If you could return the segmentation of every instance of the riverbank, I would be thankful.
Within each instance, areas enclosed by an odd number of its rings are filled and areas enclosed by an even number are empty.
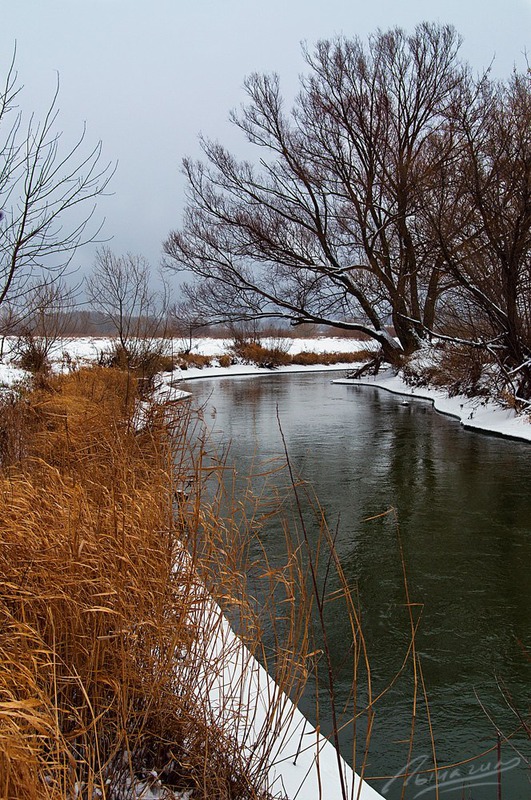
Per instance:
[[[507,407],[488,399],[475,397],[470,398],[462,395],[450,397],[447,392],[433,388],[411,386],[391,369],[376,376],[359,379],[341,378],[334,383],[349,385],[367,386],[385,390],[403,396],[406,402],[418,400],[430,401],[437,412],[453,417],[467,430],[523,441],[531,442],[531,420],[528,414],[517,414],[514,409]]]

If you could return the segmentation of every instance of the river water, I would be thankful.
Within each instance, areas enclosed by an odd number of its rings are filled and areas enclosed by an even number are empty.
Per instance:
[[[498,761],[496,726],[501,732],[502,798],[530,798],[529,741],[521,730],[518,714],[529,715],[531,514],[531,445],[464,431],[455,420],[437,414],[426,401],[414,401],[405,406],[403,398],[375,388],[333,384],[331,372],[193,381],[184,385],[203,409],[217,447],[230,444],[229,460],[242,474],[283,453],[279,419],[294,470],[314,486],[331,528],[338,531],[337,547],[348,582],[357,587],[376,690],[383,688],[399,670],[409,641],[409,623],[405,606],[400,542],[416,619],[423,611],[416,638],[428,699],[439,768],[440,797],[497,799]],[[375,787],[392,800],[402,796],[402,780],[391,778],[409,765],[421,773],[408,779],[405,798],[436,797],[432,773],[432,753],[421,689],[414,749],[410,757],[408,747],[412,713],[412,681],[409,669],[378,705],[366,773]],[[329,615],[330,639],[338,665],[349,647],[350,631],[344,614]],[[338,669],[338,700],[348,698],[350,671]],[[272,554],[282,546],[280,533],[273,525],[263,538]],[[344,755],[349,758],[352,743],[347,730],[343,735]],[[456,767],[452,765],[491,749],[490,753]],[[312,699],[310,691],[301,708],[309,713]],[[330,721],[325,707],[322,712],[323,728]]]

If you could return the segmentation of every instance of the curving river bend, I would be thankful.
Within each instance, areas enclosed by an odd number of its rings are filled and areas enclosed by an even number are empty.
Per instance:
[[[455,420],[436,414],[428,402],[415,401],[405,406],[403,398],[374,388],[334,385],[331,372],[194,381],[183,385],[205,409],[205,417],[218,444],[230,443],[230,459],[244,475],[255,462],[282,455],[277,409],[294,469],[313,485],[332,527],[339,527],[338,550],[349,581],[357,584],[375,681],[384,685],[397,670],[408,634],[395,522],[389,516],[367,523],[365,519],[395,507],[405,556],[412,600],[424,605],[417,639],[429,698],[439,765],[450,765],[496,746],[495,722],[505,736],[520,726],[507,698],[508,692],[520,713],[529,715],[531,516],[531,445],[464,431]],[[367,776],[389,776],[372,784],[390,799],[401,797],[402,781],[389,778],[405,767],[411,715],[411,693],[402,681],[381,703],[372,739]],[[440,797],[497,799],[497,749],[481,758],[440,772]],[[514,800],[531,796],[528,738],[521,731],[501,746],[503,798]],[[433,782],[424,775],[409,779],[405,798],[436,798]],[[420,770],[431,767],[431,750],[421,721],[412,766]],[[331,638],[339,659],[350,634],[344,620],[338,615],[332,618]],[[274,528],[266,537],[273,552],[276,546]]]

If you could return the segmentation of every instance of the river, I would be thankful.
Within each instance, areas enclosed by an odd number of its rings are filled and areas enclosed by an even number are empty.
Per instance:
[[[329,372],[194,381],[183,385],[203,408],[216,446],[230,445],[230,460],[242,474],[283,452],[277,413],[294,469],[315,488],[331,528],[338,531],[337,547],[348,582],[357,587],[376,688],[383,688],[399,668],[408,642],[408,619],[405,607],[399,541],[402,545],[412,603],[423,613],[416,638],[427,692],[439,767],[452,765],[496,747],[496,726],[502,731],[502,797],[514,800],[530,797],[529,741],[521,730],[507,742],[503,740],[521,725],[517,714],[529,714],[530,605],[529,596],[531,553],[531,445],[464,431],[455,420],[437,414],[425,400],[403,404],[405,399],[375,388],[333,384]],[[407,763],[412,707],[412,680],[405,675],[378,705],[366,776],[390,800],[401,797],[402,780],[391,780]],[[441,797],[497,799],[497,752],[495,748],[481,758],[439,772]],[[406,798],[436,798],[432,775],[422,772],[433,765],[426,715],[420,709],[411,766],[423,773],[409,779]],[[330,640],[339,664],[351,634],[343,614],[331,614]],[[338,671],[338,697],[347,696],[351,676]],[[263,539],[272,552],[280,546],[274,524]],[[347,733],[343,737],[344,755],[348,758],[352,746]],[[301,707],[310,714],[311,691]],[[390,509],[394,512],[368,521]]]

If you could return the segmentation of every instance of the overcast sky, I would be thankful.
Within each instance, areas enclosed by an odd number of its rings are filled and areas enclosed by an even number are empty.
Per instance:
[[[117,0],[1,0],[0,33],[0,67],[4,75],[16,40],[19,80],[25,86],[19,102],[24,111],[40,114],[53,95],[57,71],[60,77],[59,122],[66,140],[72,142],[86,120],[89,144],[102,139],[105,159],[119,162],[111,187],[114,195],[99,201],[99,214],[106,217],[105,232],[115,253],[130,252],[142,254],[156,267],[160,260],[162,240],[180,223],[184,199],[184,179],[179,170],[182,156],[198,154],[198,133],[217,139],[238,152],[240,136],[228,123],[228,111],[244,102],[243,78],[252,71],[278,71],[289,95],[293,93],[303,64],[301,45],[337,35],[366,37],[372,30],[400,25],[408,30],[424,20],[453,24],[465,39],[461,53],[478,72],[494,59],[494,75],[508,77],[515,63],[520,70],[525,64],[523,53],[531,48],[531,0],[366,0]],[[93,249],[78,253],[77,263],[85,270],[93,258]]]

